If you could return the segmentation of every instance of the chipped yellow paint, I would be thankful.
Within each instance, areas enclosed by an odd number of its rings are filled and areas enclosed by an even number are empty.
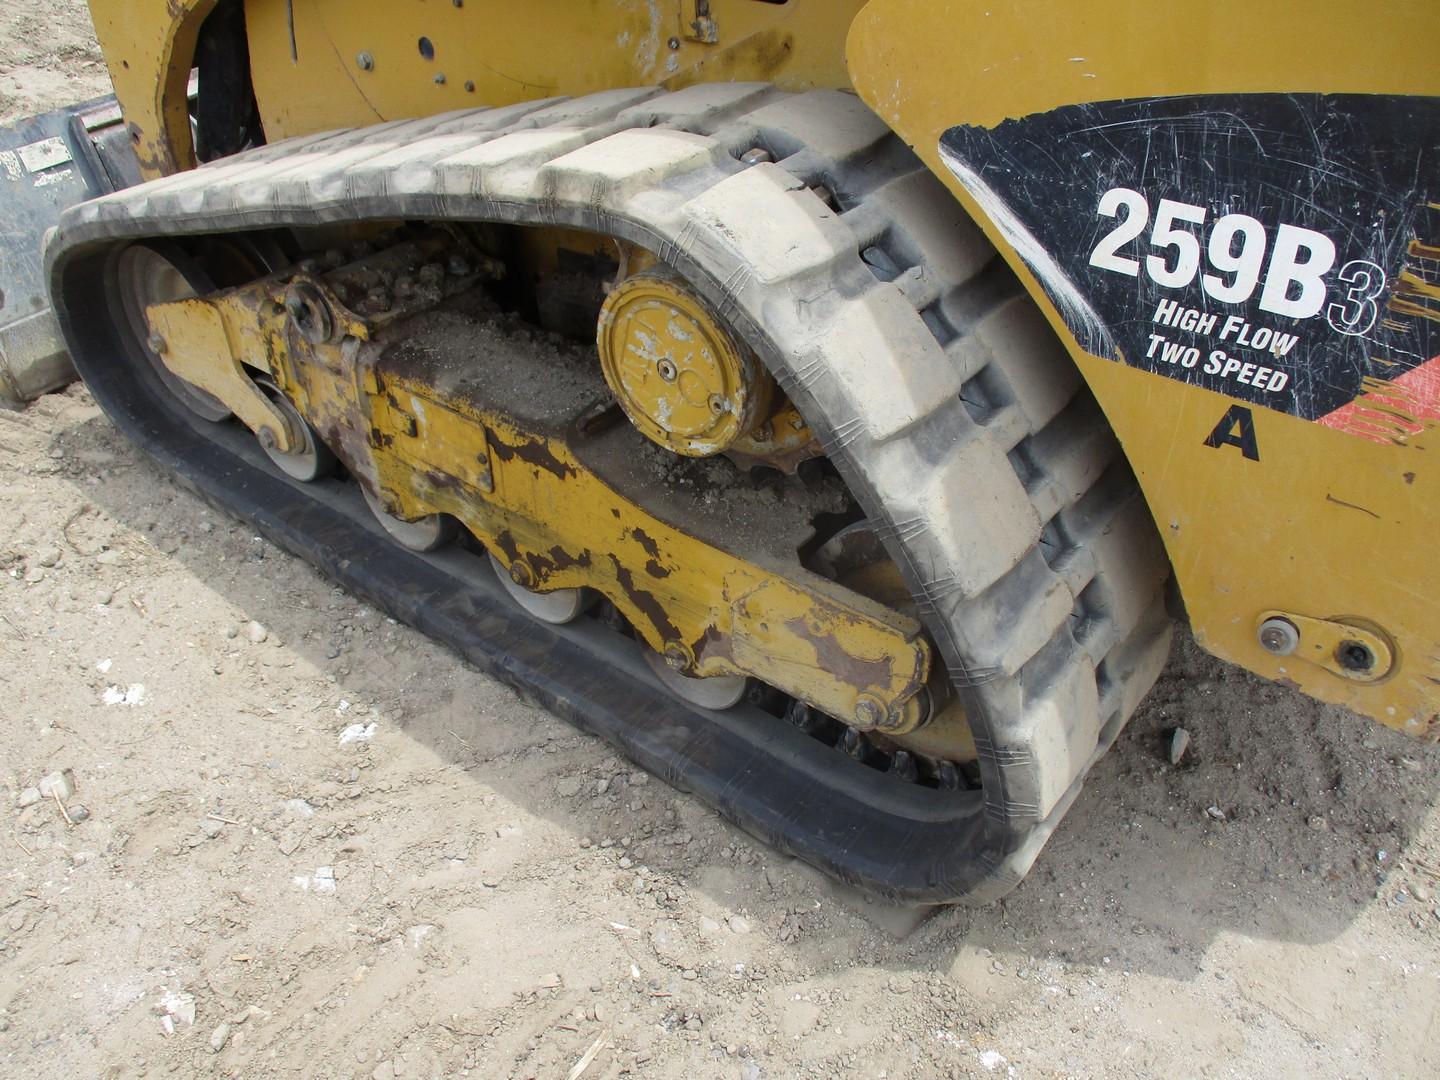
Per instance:
[[[925,719],[923,694],[931,668],[931,649],[917,620],[797,567],[782,575],[692,537],[625,498],[579,460],[562,440],[526,429],[510,417],[416,380],[376,371],[360,362],[360,337],[337,333],[329,343],[305,342],[284,313],[285,282],[278,276],[206,297],[150,306],[151,325],[174,342],[181,375],[218,396],[258,435],[280,414],[254,387],[244,363],[269,374],[359,480],[376,492],[389,512],[411,522],[440,512],[457,518],[507,566],[521,565],[520,577],[539,592],[586,587],[605,595],[657,653],[677,644],[694,662],[687,674],[698,676],[753,675],[829,715],[897,734],[911,730]],[[873,717],[860,708],[862,701],[878,705]]]
[[[652,270],[629,277],[612,289],[604,301],[597,326],[597,346],[602,372],[612,392],[636,428],[661,447],[686,456],[710,456],[726,450],[768,418],[775,393],[774,382],[751,352],[741,344],[705,303],[671,273]]]

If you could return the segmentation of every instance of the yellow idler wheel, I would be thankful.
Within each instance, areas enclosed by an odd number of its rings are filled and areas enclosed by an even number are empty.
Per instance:
[[[635,427],[655,443],[683,456],[704,457],[720,453],[760,424],[769,415],[775,383],[749,350],[740,344],[715,313],[673,273],[653,269],[621,281],[609,294],[598,317],[597,344],[603,373],[609,387]]]

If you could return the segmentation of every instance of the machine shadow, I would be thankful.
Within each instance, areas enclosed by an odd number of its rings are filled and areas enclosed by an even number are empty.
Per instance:
[[[1211,942],[1225,932],[1284,942],[1319,943],[1333,939],[1395,883],[1389,880],[1440,793],[1440,747],[1424,745],[1207,657],[1182,630],[1169,666],[1110,754],[1099,765],[1027,880],[1001,903],[923,912],[867,900],[726,826],[730,843],[748,846],[779,873],[740,868],[740,882],[660,847],[646,862],[697,890],[742,892],[759,882],[777,907],[797,907],[821,892],[862,917],[869,930],[838,930],[865,941],[874,963],[898,971],[945,970],[962,950],[988,949],[999,955],[1048,956],[1079,965],[1115,963],[1175,979],[1193,979]],[[214,574],[218,539],[200,529],[211,507],[182,490],[165,529],[188,539],[168,556],[206,586],[281,635],[296,656],[337,676],[336,690],[358,699],[384,691],[384,674],[369,669],[359,648],[338,668],[324,644],[294,632],[295,600],[291,588],[266,567],[303,562],[268,545],[266,558]],[[577,836],[596,835],[595,815],[508,771],[504,758],[478,759],[472,748],[496,739],[497,719],[468,715],[461,702],[443,714],[403,719],[403,730],[483,785]],[[134,483],[168,496],[174,485],[101,416],[59,431],[53,446],[68,457],[78,448],[102,446],[115,455],[116,469],[135,469]],[[122,525],[144,532],[154,520],[116,485],[76,483],[86,499]],[[1191,748],[1177,768],[1168,763],[1166,748],[1177,725],[1191,735]],[[499,736],[546,741],[575,730],[552,717],[553,728]],[[326,579],[309,569],[317,595],[329,591]],[[812,949],[809,938],[779,948]]]

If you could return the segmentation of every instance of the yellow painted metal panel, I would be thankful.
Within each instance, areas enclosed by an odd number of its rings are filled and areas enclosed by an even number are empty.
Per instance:
[[[1426,452],[1440,444],[1435,417],[1397,412],[1395,400],[1365,399],[1372,416],[1386,415],[1401,438],[1376,441],[1261,407],[1252,411],[1261,460],[1251,460],[1235,446],[1206,446],[1233,398],[1085,352],[1003,231],[941,159],[940,136],[955,124],[989,127],[1078,103],[1210,93],[1440,94],[1440,21],[1427,0],[1388,3],[1264,4],[1236,0],[1171,8],[1137,0],[1107,0],[1069,5],[1019,0],[991,4],[874,0],[856,20],[848,44],[852,75],[865,100],[912,144],[983,226],[1040,304],[1079,364],[1133,463],[1174,563],[1197,639],[1227,659],[1415,734],[1440,736],[1440,566],[1430,548],[1440,522],[1439,472]],[[1294,656],[1274,657],[1257,643],[1258,621],[1271,609],[1377,627],[1393,645],[1398,662],[1391,676],[1375,682],[1355,681]]]
[[[793,89],[845,86],[844,36],[861,0],[793,0],[779,5],[748,0],[713,0],[708,4],[718,40],[712,44],[694,39],[695,0],[529,0],[467,0],[461,7],[450,3],[357,5],[351,0],[293,0],[294,61],[291,57],[289,8],[283,0],[249,0],[246,11],[256,91],[267,135],[271,140],[326,129],[617,88],[654,85],[672,88],[710,81],[765,81]]]

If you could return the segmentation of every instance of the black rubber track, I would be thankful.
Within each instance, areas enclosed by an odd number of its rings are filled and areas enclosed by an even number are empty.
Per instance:
[[[657,685],[628,640],[587,619],[566,628],[541,624],[522,612],[503,592],[483,562],[465,551],[426,557],[399,548],[380,531],[352,484],[301,485],[277,474],[242,428],[197,427],[171,405],[151,373],[139,368],[111,332],[103,286],[103,247],[66,251],[52,269],[57,310],[81,376],[113,422],[169,476],[386,613],[447,644],[470,662],[586,731],[595,732],[666,783],[693,793],[753,836],[867,892],[892,900],[921,903],[951,902],[972,891],[983,876],[974,851],[985,842],[980,792],[945,792],[902,783],[866,767],[758,709],[737,708],[721,714],[692,710]]]

